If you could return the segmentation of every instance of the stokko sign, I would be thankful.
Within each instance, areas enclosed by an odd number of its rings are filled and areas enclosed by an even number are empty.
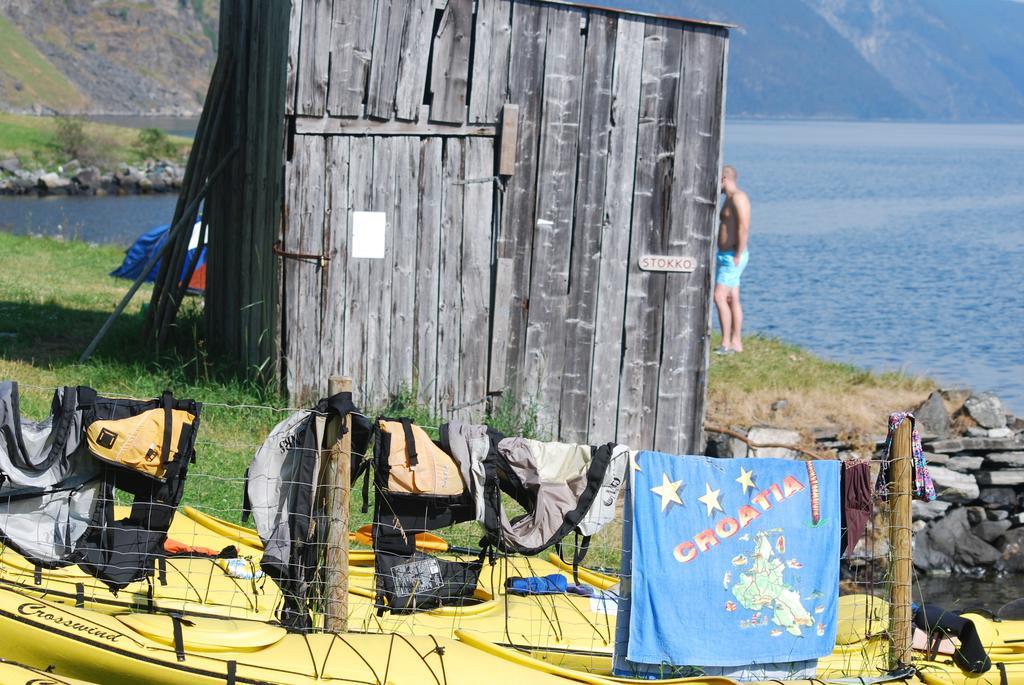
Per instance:
[[[690,273],[694,271],[696,267],[696,260],[692,257],[688,256],[658,255],[642,255],[637,262],[640,269],[645,271]]]

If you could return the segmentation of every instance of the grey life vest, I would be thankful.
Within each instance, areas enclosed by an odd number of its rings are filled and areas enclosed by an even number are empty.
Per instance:
[[[340,419],[355,410],[350,393],[341,393],[321,401],[312,409],[295,412],[275,426],[256,453],[246,473],[245,500],[243,506],[243,521],[251,515],[265,547],[260,568],[278,583],[284,599],[279,618],[285,629],[302,632],[311,629],[309,589],[319,563],[320,544],[326,531],[326,512],[317,510],[316,490],[322,481],[321,451],[327,447],[324,443],[326,424],[329,419]],[[361,460],[369,439],[369,423],[361,415],[353,414],[352,481],[365,469]]]
[[[152,574],[155,560],[164,554],[163,546],[170,523],[182,495],[188,466],[194,459],[194,443],[199,424],[199,405],[192,400],[175,400],[169,391],[153,401],[102,397],[88,387],[66,387],[55,390],[49,417],[39,423],[21,418],[17,383],[0,381],[0,540],[40,567],[57,567],[74,564],[103,581],[115,591]],[[140,434],[140,416],[149,428],[140,459],[160,465],[160,478],[110,458],[129,446],[133,455],[139,454],[134,438]],[[115,489],[135,496],[128,517],[115,521]],[[97,444],[92,444],[88,429],[95,423]]]

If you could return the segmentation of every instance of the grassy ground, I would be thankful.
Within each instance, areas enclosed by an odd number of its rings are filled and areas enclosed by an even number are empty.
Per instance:
[[[0,270],[0,379],[13,379],[22,384],[24,413],[37,419],[46,415],[54,386],[86,384],[105,393],[150,398],[171,387],[178,396],[204,401],[197,462],[192,469],[184,500],[222,517],[237,521],[241,507],[243,474],[254,452],[273,425],[285,417],[284,400],[273,391],[241,380],[197,354],[191,343],[199,333],[201,317],[197,301],[187,302],[178,333],[189,344],[158,357],[140,341],[139,332],[150,289],[145,286],[88,363],[78,364],[77,358],[126,290],[129,282],[108,277],[124,255],[116,248],[0,234],[0,250],[4,268]],[[899,374],[873,374],[846,364],[825,361],[793,346],[771,339],[752,337],[741,355],[713,357],[709,382],[708,424],[745,427],[757,423],[799,428],[808,435],[813,426],[834,425],[849,433],[870,435],[884,432],[884,419],[891,410],[911,407],[925,397],[933,383]],[[367,409],[368,414],[406,415],[427,426],[437,426],[440,420],[402,396],[391,407]],[[510,434],[532,434],[530,416],[500,410],[489,422]],[[610,531],[594,542],[592,560],[603,565],[614,564],[618,554],[618,531]],[[465,526],[448,536],[459,544],[475,544],[480,534],[473,526]],[[357,494],[353,499],[354,525],[369,522],[356,508],[362,502]],[[786,408],[772,412],[770,405],[781,398],[787,401]]]
[[[0,159],[15,156],[28,168],[37,168],[51,169],[70,160],[69,155],[62,150],[57,135],[57,121],[55,117],[39,117],[0,113]],[[139,129],[83,121],[84,146],[94,159],[79,160],[84,163],[95,163],[102,168],[112,168],[121,164],[136,164],[144,160],[144,154],[138,147]],[[169,155],[179,162],[184,159],[191,143],[187,138],[167,136],[175,154]]]
[[[16,107],[30,107],[35,104],[40,104],[59,111],[70,111],[79,110],[87,104],[87,100],[72,83],[67,80],[45,56],[40,52],[4,17],[0,15],[0,73],[4,78],[0,79],[0,93],[5,101]]]

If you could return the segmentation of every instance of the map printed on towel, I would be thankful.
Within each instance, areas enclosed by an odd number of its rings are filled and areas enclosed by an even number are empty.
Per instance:
[[[627,659],[637,663],[712,666],[732,666],[813,659],[830,654],[835,644],[839,576],[840,506],[839,461],[804,462],[778,459],[723,459],[673,456],[655,452],[639,452],[634,461],[632,598]]]

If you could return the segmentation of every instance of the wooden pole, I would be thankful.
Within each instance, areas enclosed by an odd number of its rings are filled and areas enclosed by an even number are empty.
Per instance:
[[[349,544],[349,517],[352,435],[351,415],[345,415],[343,427],[336,420],[326,427],[326,443],[330,448],[325,472],[328,498],[329,524],[325,562],[326,576],[326,598],[325,629],[329,632],[340,633],[347,632]],[[352,392],[352,379],[345,377],[330,377],[327,391],[331,397],[339,392]]]
[[[890,603],[890,668],[894,669],[910,663],[912,643],[911,585],[912,575],[912,485],[913,475],[912,452],[912,421],[906,418],[896,430],[890,450],[889,519],[890,560],[892,580]]]

